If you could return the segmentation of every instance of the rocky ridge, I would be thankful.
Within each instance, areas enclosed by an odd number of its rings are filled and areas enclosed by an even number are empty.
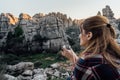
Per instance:
[[[76,32],[77,29],[79,30],[79,27],[78,27],[82,19],[80,20],[76,20],[78,19],[73,20],[65,14],[63,14],[59,12],[56,13],[54,12],[46,14],[40,13],[38,13],[31,17],[29,14],[21,13],[19,16],[19,18],[17,18],[13,15],[9,13],[1,13],[0,18],[0,47],[1,47],[6,44],[6,41],[8,33],[8,32],[12,31],[10,32],[14,33],[14,29],[18,26],[22,27],[24,39],[21,44],[22,48],[20,48],[24,51],[25,50],[29,51],[30,49],[30,53],[32,51],[36,51],[36,50],[40,51],[42,48],[42,50],[46,50],[56,52],[60,50],[61,46],[65,44],[65,45],[69,45],[68,36],[71,39],[73,39],[74,37],[69,36],[74,34],[79,35],[79,31],[78,32]],[[107,5],[106,7],[102,9],[102,13],[98,12],[97,16],[98,15],[102,15],[107,17],[112,25],[113,25],[115,29],[117,34],[117,38],[120,38],[120,33],[119,29],[120,19],[116,19],[114,16],[114,14],[110,7],[110,6]],[[76,42],[74,41],[80,41],[76,37],[75,40],[72,40],[76,47]],[[11,45],[15,47],[20,45],[15,45],[17,44],[13,45]],[[74,30],[71,29],[71,27],[75,29],[76,29],[76,30]],[[69,32],[69,34],[66,34],[66,32]],[[72,30],[72,31],[70,33],[70,30]],[[77,42],[78,43],[80,42]],[[12,47],[11,48],[12,50]]]
[[[6,43],[7,34],[11,31],[13,33],[15,28],[18,26],[22,27],[23,33],[24,38],[22,46],[24,47],[27,44],[29,44],[30,48],[30,50],[34,50],[32,51],[38,50],[38,52],[41,48],[45,50],[51,51],[55,52],[60,50],[58,49],[60,49],[62,45],[69,45],[66,34],[65,35],[65,31],[66,27],[69,27],[73,25],[73,22],[71,18],[67,18],[67,15],[63,14],[58,12],[59,13],[56,13],[52,12],[54,13],[44,14],[40,13],[36,14],[32,17],[30,15],[23,13],[21,13],[17,19],[16,21],[16,18],[11,14],[9,13],[10,17],[12,15],[12,18],[8,17],[8,13],[4,14],[2,12],[1,16],[0,21],[1,19],[1,23],[0,26],[1,24],[0,30],[1,28],[0,32],[1,31],[0,33],[1,37],[0,41],[1,45],[0,46],[5,45],[2,43]],[[41,44],[39,40],[35,40],[35,36],[43,38],[46,38],[47,40],[48,41],[43,41]],[[15,46],[19,46],[18,45],[16,45],[12,47],[16,48],[15,47]],[[14,21],[14,25],[13,23],[12,21]],[[11,21],[9,20],[12,19]],[[75,22],[74,23],[75,25]]]

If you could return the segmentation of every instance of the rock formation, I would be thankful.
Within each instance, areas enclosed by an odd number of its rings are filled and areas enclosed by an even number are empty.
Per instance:
[[[14,28],[18,26],[20,26],[22,29],[24,33],[23,32],[24,39],[22,45],[21,43],[22,47],[21,49],[25,50],[24,47],[29,50],[38,50],[39,52],[40,48],[43,48],[45,50],[53,51],[54,52],[59,51],[61,46],[64,44],[68,45],[68,38],[72,40],[72,42],[76,44],[76,45],[73,46],[79,47],[80,46],[76,46],[79,42],[78,38],[77,37],[79,34],[79,27],[78,27],[83,20],[84,19],[77,20],[79,19],[75,19],[73,20],[65,14],[63,14],[59,12],[55,13],[56,12],[52,12],[47,14],[39,13],[35,14],[32,18],[29,14],[21,13],[19,16],[19,18],[17,18],[11,14],[9,13],[2,13],[0,16],[0,47],[2,47],[3,42],[5,43],[7,37],[7,33],[10,31],[12,31],[14,34]],[[110,8],[111,7],[107,6],[106,7],[102,9],[102,13],[99,11],[97,15],[102,15],[107,17],[112,25],[114,26],[117,34],[117,38],[120,38],[120,30],[119,32],[118,28],[120,29],[118,26],[120,26],[120,20],[115,19],[114,14]],[[36,36],[40,39],[39,40],[35,40],[35,36]],[[44,38],[46,38],[46,40],[40,41]]]
[[[36,33],[37,22],[33,21],[31,16],[27,14],[23,13],[22,12],[19,16],[19,20],[18,24],[21,28],[22,26],[23,32],[24,30],[25,40],[28,41],[28,40],[31,41],[33,37]]]
[[[9,26],[9,20],[8,16],[5,15],[7,14],[2,13],[0,16],[0,30],[3,31],[7,31]]]
[[[102,9],[103,15],[104,16],[105,16],[110,19],[115,19],[114,16],[114,14],[110,7],[111,6],[106,5],[106,7]]]
[[[120,35],[120,31],[118,29],[118,24],[117,20],[114,16],[114,14],[110,7],[110,6],[107,5],[106,7],[102,9],[103,16],[106,16],[109,20],[112,25],[113,26],[114,26],[117,36],[117,39]]]
[[[103,16],[106,16],[109,20],[112,25],[117,28],[118,28],[118,25],[114,16],[114,14],[110,7],[110,6],[107,5],[106,7],[102,9]]]
[[[101,13],[102,12],[98,11],[97,15],[101,15]]]
[[[15,25],[18,21],[18,20],[19,19],[10,13],[5,14],[8,16],[9,20],[9,24]]]
[[[51,50],[52,51],[58,51],[61,47],[63,44],[68,44],[66,35],[64,29],[63,21],[57,17],[53,16],[46,16],[42,18],[39,24],[39,33],[42,37],[46,37],[48,40],[46,43],[45,42],[43,47]]]
[[[42,13],[38,13],[36,14],[31,18],[35,21],[38,22],[39,22],[41,18],[45,16],[46,15]]]
[[[32,19],[30,15],[23,13],[22,12],[19,16],[19,20],[23,19],[27,20],[31,20]]]
[[[17,18],[13,15],[9,13],[1,13],[0,18],[0,46],[6,41],[6,37],[8,32],[11,31],[13,31],[14,28],[16,23],[18,22],[18,18]]]
[[[59,12],[56,13],[54,12],[50,13],[49,12],[48,16],[55,16],[62,20],[65,28],[66,27],[72,26],[73,22],[72,24],[72,20],[69,16],[69,19],[66,14],[63,14]]]
[[[22,46],[26,45],[26,46],[29,45],[29,47],[27,49],[31,48],[29,49],[32,50],[30,49],[35,50],[38,48],[38,51],[40,47],[39,43],[34,41],[34,36],[40,34],[41,37],[45,37],[49,39],[47,40],[49,41],[41,43],[43,44],[42,48],[46,50],[46,49],[52,52],[52,51],[54,52],[59,51],[61,47],[63,44],[67,44],[67,45],[69,44],[67,40],[67,38],[65,32],[65,28],[73,25],[73,22],[71,18],[67,18],[67,15],[65,15],[61,13],[57,12],[59,13],[53,13],[45,14],[41,13],[35,14],[32,18],[29,14],[21,13],[19,16],[19,18],[14,17],[13,15],[9,13],[5,14],[1,14],[0,21],[1,19],[0,27],[2,32],[5,31],[6,31],[4,35],[0,38],[2,39],[7,37],[7,33],[10,31],[12,31],[14,34],[14,28],[18,26],[22,28],[24,37],[24,44],[20,44],[23,45],[21,46],[22,48],[20,49],[24,50],[26,49],[21,49],[23,48]],[[16,45],[12,46],[15,47],[15,46]],[[3,41],[5,40],[0,40]]]

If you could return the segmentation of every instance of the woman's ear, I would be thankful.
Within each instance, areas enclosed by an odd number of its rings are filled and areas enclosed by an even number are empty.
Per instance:
[[[90,40],[91,39],[93,35],[92,32],[88,32],[87,35],[87,39]]]

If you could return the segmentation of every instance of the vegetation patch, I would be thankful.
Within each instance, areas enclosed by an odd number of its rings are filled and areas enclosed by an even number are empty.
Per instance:
[[[58,62],[64,62],[67,60],[64,58],[59,54],[45,53],[39,53],[37,54],[23,55],[19,56],[12,54],[5,54],[2,59],[2,63],[3,62],[9,65],[13,65],[18,63],[21,62],[33,62],[35,65],[35,67],[45,68],[50,66],[52,64]]]

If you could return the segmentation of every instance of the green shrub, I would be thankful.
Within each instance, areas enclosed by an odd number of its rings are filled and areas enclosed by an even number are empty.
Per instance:
[[[18,26],[15,28],[14,36],[17,37],[19,37],[24,34],[23,33],[22,27]]]

